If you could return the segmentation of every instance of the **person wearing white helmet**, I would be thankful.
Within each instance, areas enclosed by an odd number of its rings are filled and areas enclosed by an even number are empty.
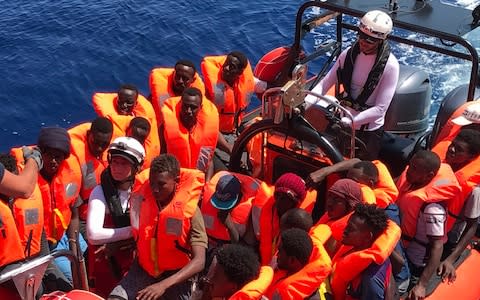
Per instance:
[[[340,54],[333,67],[321,81],[311,91],[324,95],[335,85],[335,95],[346,108],[352,113],[357,136],[365,143],[368,151],[361,151],[356,155],[363,160],[371,160],[376,159],[380,150],[386,112],[394,95],[399,75],[399,65],[397,60],[390,50],[389,44],[386,40],[393,27],[393,23],[389,15],[383,11],[375,10],[366,13],[360,20],[358,38],[355,43]],[[308,107],[317,103],[319,99],[309,94],[305,99]],[[346,127],[351,125],[350,119],[344,117],[341,121]]]
[[[134,137],[117,137],[109,146],[107,151],[109,166],[101,173],[101,182],[92,190],[89,200],[87,219],[87,233],[89,245],[89,278],[97,293],[107,296],[109,292],[128,268],[133,259],[133,250],[134,244],[131,231],[129,209],[129,200],[132,187],[135,181],[135,176],[140,170],[145,158],[145,149]],[[100,245],[105,245],[105,251],[98,251]]]

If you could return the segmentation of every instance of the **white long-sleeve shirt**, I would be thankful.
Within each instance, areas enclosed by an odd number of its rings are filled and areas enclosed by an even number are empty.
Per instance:
[[[399,65],[397,60],[391,52],[383,73],[376,87],[366,102],[367,105],[372,107],[360,112],[350,108],[346,108],[353,114],[355,125],[355,129],[359,130],[362,125],[368,124],[368,131],[373,131],[383,126],[385,119],[385,115],[395,93],[399,75]],[[366,55],[360,52],[357,57],[354,63],[351,85],[351,95],[354,100],[359,96],[371,70],[375,62],[376,55]],[[346,55],[349,49],[345,49],[339,56],[336,62],[326,75],[311,91],[322,95],[337,83],[337,70],[340,64],[343,68]],[[309,94],[305,99],[308,106],[316,104],[320,99]]]
[[[119,228],[105,228],[104,225],[105,215],[110,213],[105,198],[102,187],[101,185],[97,185],[91,192],[88,205],[87,218],[87,224],[86,228],[88,240],[89,243],[95,245],[101,245],[106,243],[110,243],[128,239],[132,237],[132,230],[130,226]],[[124,191],[119,191],[119,196],[123,213],[127,210],[131,190],[126,190]]]

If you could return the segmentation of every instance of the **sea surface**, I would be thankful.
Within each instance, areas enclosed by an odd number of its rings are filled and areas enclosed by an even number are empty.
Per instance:
[[[43,126],[60,126],[68,128],[94,118],[95,114],[91,104],[91,97],[94,92],[115,92],[122,83],[134,83],[144,95],[148,95],[148,74],[154,66],[171,66],[179,59],[190,59],[199,67],[201,58],[206,55],[223,54],[233,50],[243,51],[254,65],[265,53],[274,48],[292,43],[296,11],[302,2],[287,0],[247,0],[243,1],[181,0],[172,1],[134,0],[81,0],[33,1],[20,0],[16,1],[2,1],[2,12],[0,16],[0,63],[2,74],[0,82],[0,151],[6,151],[13,146],[35,143],[39,130]],[[465,79],[465,65],[436,59],[421,53],[412,53],[409,59],[400,62],[408,64],[414,60],[422,60],[422,64],[442,88],[435,89],[434,102]],[[479,0],[459,0],[451,3],[472,9],[479,4]],[[326,33],[318,33],[311,45],[321,43],[326,37]],[[397,56],[412,49],[397,48],[393,50]]]

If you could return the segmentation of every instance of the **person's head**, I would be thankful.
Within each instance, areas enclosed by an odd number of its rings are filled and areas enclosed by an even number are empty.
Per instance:
[[[108,118],[102,117],[98,117],[91,123],[91,127],[87,132],[87,142],[90,153],[94,156],[98,158],[102,156],[102,155],[109,145],[112,137],[113,131],[113,127],[112,123]]]
[[[327,192],[326,203],[326,210],[329,218],[334,220],[343,217],[349,213],[354,209],[355,205],[362,202],[362,192],[359,183],[351,179],[340,179],[335,182],[330,188]]]
[[[149,178],[149,182],[152,194],[157,202],[163,205],[168,204],[172,198],[176,190],[176,186],[180,179],[180,165],[177,159],[174,155],[170,154],[161,154],[152,161],[150,168]]]
[[[134,138],[138,141],[143,145],[145,144],[145,141],[149,134],[150,134],[151,126],[149,122],[146,118],[142,117],[134,117],[130,122],[128,126],[126,131],[126,135]]]
[[[380,46],[386,39],[388,35],[392,30],[393,26],[392,20],[388,14],[382,11],[378,10],[374,10],[368,12],[361,18],[359,26],[359,36],[358,40],[360,48],[360,51],[368,55],[371,54],[376,54]]]
[[[117,110],[120,115],[128,115],[132,114],[134,108],[137,102],[138,94],[139,94],[138,89],[133,85],[129,84],[125,84],[120,87],[120,88],[117,93]]]
[[[449,146],[446,154],[445,161],[451,166],[454,171],[456,171],[469,163],[475,159],[480,155],[480,132],[476,130],[462,128],[461,130],[454,139]]]
[[[359,250],[369,248],[378,237],[387,227],[387,216],[384,210],[373,204],[358,204],[355,208],[354,212],[349,219],[342,237],[342,244],[352,247]]]
[[[197,117],[202,105],[202,94],[200,90],[194,87],[190,87],[185,89],[182,95],[180,103],[181,107],[180,114],[180,120],[184,127],[190,130],[197,122]]]
[[[228,54],[226,59],[222,67],[222,72],[221,76],[227,83],[231,84],[237,80],[243,72],[248,64],[248,60],[246,56],[241,52],[237,51],[233,51]]]
[[[174,69],[173,81],[172,84],[173,84],[172,88],[176,95],[180,95],[184,92],[185,88],[190,87],[190,86],[194,80],[196,69],[194,65],[191,61],[187,60],[180,60],[176,62]]]
[[[212,285],[211,288],[211,295],[213,298],[217,297],[221,298],[223,297],[228,298],[244,286],[244,285],[258,277],[260,268],[260,264],[257,255],[251,248],[237,244],[227,244],[219,248],[216,254],[216,263],[214,266],[213,275],[210,281]]]
[[[133,181],[135,175],[140,169],[143,163],[145,156],[145,151],[142,145],[135,139],[131,137],[118,137],[112,142],[108,148],[108,158],[110,173],[113,179],[120,182],[127,181]]]
[[[308,263],[313,249],[313,244],[311,238],[307,232],[298,228],[291,228],[282,232],[278,250],[277,263],[279,269],[286,270],[289,275],[299,271],[301,269]]]
[[[472,124],[479,124],[480,122],[480,101],[475,101],[466,107],[461,116],[457,117],[452,120],[453,123],[460,126],[464,126]]]
[[[231,174],[225,174],[219,178],[218,183],[217,181],[215,192],[210,199],[211,204],[216,208],[220,210],[229,210],[233,208],[237,204],[241,197],[241,184],[237,177]]]
[[[312,215],[305,210],[300,208],[293,208],[284,213],[280,220],[280,231],[282,232],[287,229],[296,228],[301,229],[308,232],[313,225]]]
[[[411,184],[413,188],[419,188],[424,186],[428,184],[436,175],[440,167],[441,163],[439,156],[435,153],[431,151],[425,150],[420,150],[416,152],[410,160],[406,174],[406,180]]]
[[[58,171],[61,164],[65,159],[69,157],[70,153],[70,137],[66,129],[58,127],[45,127],[41,129],[38,138],[37,144],[41,151],[44,164],[41,173],[44,177],[48,178],[52,178]]]
[[[299,206],[304,199],[306,195],[306,186],[305,182],[302,178],[297,175],[293,173],[285,173],[277,179],[275,183],[274,196],[275,201],[275,205],[277,212],[278,216],[281,218],[284,213],[290,209],[294,208]]]
[[[364,184],[374,189],[378,181],[379,174],[378,170],[375,165],[370,161],[360,161],[353,166],[347,173],[347,178],[354,180],[362,184]]]

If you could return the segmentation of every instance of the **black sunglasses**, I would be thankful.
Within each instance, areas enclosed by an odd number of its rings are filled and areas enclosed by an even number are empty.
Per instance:
[[[375,38],[368,35],[361,31],[359,31],[359,38],[370,44],[375,44],[380,42],[381,40],[382,39]]]

